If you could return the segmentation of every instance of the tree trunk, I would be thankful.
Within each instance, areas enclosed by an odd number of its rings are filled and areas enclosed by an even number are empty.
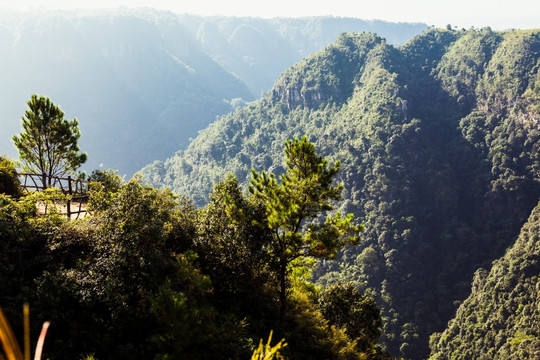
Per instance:
[[[287,265],[286,261],[282,260],[280,262],[280,271],[279,275],[280,287],[280,310],[278,327],[277,332],[278,338],[283,337],[284,324],[285,320],[286,310],[286,269]]]
[[[46,173],[44,171],[42,174],[42,178],[43,190],[44,190],[48,188],[47,177]]]

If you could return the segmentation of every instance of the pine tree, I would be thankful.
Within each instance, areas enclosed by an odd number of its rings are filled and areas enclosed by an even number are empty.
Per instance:
[[[64,119],[64,113],[47,97],[38,97],[35,93],[27,104],[29,108],[22,118],[22,126],[24,130],[19,136],[15,135],[12,139],[19,152],[20,158],[27,169],[31,171],[49,176],[49,186],[53,176],[61,176],[73,172],[88,159],[86,153],[79,153],[78,140],[80,136],[77,118],[70,121]],[[48,187],[44,177],[43,187]]]
[[[264,204],[266,208],[266,225],[274,235],[270,249],[278,264],[278,277],[280,285],[280,313],[278,331],[282,333],[286,311],[286,301],[288,286],[287,279],[291,264],[294,260],[305,256],[330,259],[336,256],[338,250],[348,244],[356,244],[358,237],[348,235],[361,231],[364,227],[352,225],[353,215],[349,214],[344,217],[338,212],[330,216],[321,225],[313,221],[323,213],[333,209],[331,202],[341,200],[342,184],[333,184],[334,177],[338,173],[340,165],[338,160],[330,167],[328,160],[317,154],[314,145],[305,136],[300,140],[290,140],[285,143],[286,172],[280,176],[280,182],[277,181],[274,174],[252,170],[252,178],[249,190],[253,197]]]

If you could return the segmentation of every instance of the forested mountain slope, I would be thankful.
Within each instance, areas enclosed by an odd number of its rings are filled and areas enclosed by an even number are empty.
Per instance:
[[[540,258],[540,207],[537,206],[524,226],[517,241],[502,258],[494,262],[490,271],[479,269],[475,274],[471,294],[459,308],[455,318],[450,321],[447,329],[441,334],[434,335],[431,341],[432,354],[430,359],[536,359],[540,358],[540,294],[539,290]]]
[[[0,152],[15,157],[16,153],[9,138],[20,131],[20,119],[33,92],[48,97],[62,108],[69,118],[78,117],[82,132],[81,149],[90,155],[86,168],[89,172],[101,165],[130,175],[144,165],[157,159],[164,159],[188,145],[190,139],[221,115],[230,112],[239,104],[256,99],[263,90],[268,91],[281,72],[310,53],[332,42],[340,31],[380,31],[397,43],[402,43],[425,28],[424,24],[398,24],[334,18],[291,19],[219,18],[196,17],[149,9],[120,9],[110,10],[53,12],[47,11],[0,13],[0,100],[0,125],[3,129],[0,144]]]
[[[428,338],[433,332],[442,331],[462,300],[467,297],[474,272],[502,255],[512,243],[540,195],[539,111],[540,83],[540,33],[536,31],[493,32],[489,29],[461,31],[431,29],[399,48],[389,45],[380,37],[370,34],[344,34],[332,45],[292,67],[279,78],[269,96],[225,116],[205,130],[187,148],[164,162],[156,162],[143,169],[144,178],[149,184],[170,188],[179,193],[191,196],[200,204],[206,202],[210,187],[227,172],[234,172],[241,182],[247,180],[250,168],[281,173],[281,152],[284,140],[306,134],[323,154],[342,161],[341,179],[345,185],[343,211],[354,213],[366,226],[363,243],[342,252],[337,262],[320,264],[315,274],[321,285],[349,279],[377,299],[385,318],[384,340],[392,354],[415,359],[428,357]]]

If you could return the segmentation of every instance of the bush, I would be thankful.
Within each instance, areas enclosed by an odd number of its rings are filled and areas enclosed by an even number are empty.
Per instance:
[[[0,155],[0,193],[10,195],[15,197],[19,197],[22,193],[20,182],[18,178],[15,166],[13,162],[6,157]]]

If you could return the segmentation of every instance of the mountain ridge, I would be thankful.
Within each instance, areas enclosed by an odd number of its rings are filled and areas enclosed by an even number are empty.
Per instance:
[[[203,205],[212,185],[229,171],[245,184],[251,168],[281,172],[281,147],[285,140],[307,134],[323,155],[342,160],[340,179],[345,184],[344,199],[339,211],[354,213],[366,226],[363,244],[343,251],[336,262],[320,263],[313,276],[320,285],[352,280],[362,290],[375,298],[382,309],[385,324],[383,339],[393,355],[420,360],[428,355],[428,338],[434,332],[441,332],[456,310],[456,305],[467,297],[474,272],[504,254],[540,197],[539,159],[540,133],[537,128],[539,88],[537,84],[539,53],[539,30],[498,32],[487,29],[460,31],[432,28],[397,49],[373,34],[343,34],[336,42],[292,67],[284,73],[268,96],[221,118],[199,134],[189,147],[164,162],[156,162],[142,170],[144,180],[153,186],[167,187]]]

